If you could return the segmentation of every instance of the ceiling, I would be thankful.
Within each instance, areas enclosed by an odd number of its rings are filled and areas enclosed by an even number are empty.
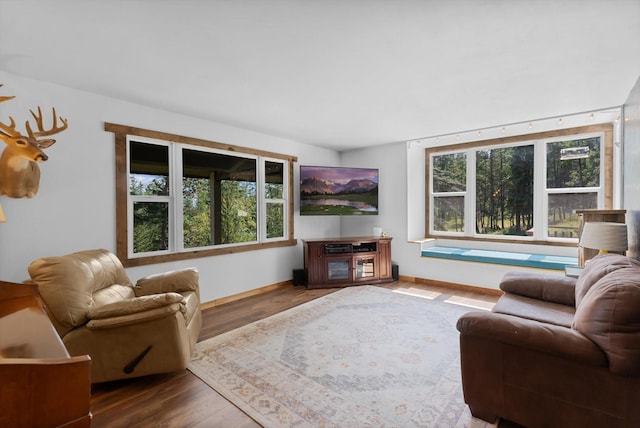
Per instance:
[[[640,0],[232,0],[203,1],[191,0],[55,0],[0,0],[0,70],[191,116],[198,117],[340,151],[533,120],[623,105],[640,74]]]

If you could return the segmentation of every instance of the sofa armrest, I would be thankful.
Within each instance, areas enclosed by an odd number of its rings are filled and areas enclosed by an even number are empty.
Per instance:
[[[575,307],[575,287],[577,280],[571,277],[556,275],[550,275],[522,272],[507,272],[503,277],[499,285],[501,290],[510,293],[545,301],[562,304]]]
[[[152,275],[139,279],[134,287],[135,296],[141,296],[164,293],[171,292],[177,292],[194,291],[199,297],[199,274],[197,268],[191,267]]]
[[[489,341],[511,345],[553,355],[588,365],[608,367],[606,354],[594,343],[578,331],[568,328],[503,314],[488,312],[470,312],[461,316],[457,322],[457,328],[462,336],[468,335],[484,338]]]

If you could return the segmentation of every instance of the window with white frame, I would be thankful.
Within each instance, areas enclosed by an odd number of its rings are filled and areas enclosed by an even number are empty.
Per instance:
[[[118,255],[128,266],[287,245],[294,245],[292,217],[292,165],[294,157],[161,133],[108,124],[104,128],[116,132],[116,187],[118,235]]]
[[[426,165],[427,169],[427,236],[472,239],[539,241],[550,242],[575,241],[578,236],[578,218],[575,210],[611,208],[612,178],[612,128],[609,124],[530,135],[427,149]]]

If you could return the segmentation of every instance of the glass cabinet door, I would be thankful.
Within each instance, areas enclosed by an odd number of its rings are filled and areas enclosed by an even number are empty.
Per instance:
[[[355,261],[355,280],[363,279],[372,278],[375,276],[375,256],[369,256],[371,257],[364,256],[366,257],[358,257]]]
[[[350,258],[339,259],[332,259],[327,261],[327,277],[328,281],[347,281],[351,280]]]

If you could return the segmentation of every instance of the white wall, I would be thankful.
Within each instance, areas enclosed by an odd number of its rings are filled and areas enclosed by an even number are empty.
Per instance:
[[[5,196],[0,197],[8,221],[0,224],[0,280],[20,282],[28,278],[27,265],[39,257],[64,254],[85,249],[102,248],[115,251],[115,158],[113,133],[104,132],[104,121],[271,151],[297,156],[300,164],[339,165],[339,156],[337,152],[195,118],[183,116],[22,77],[0,70],[1,95],[16,95],[14,100],[0,104],[0,121],[7,122],[12,115],[21,128],[31,109],[39,105],[43,108],[46,123],[50,124],[52,107],[69,120],[69,129],[55,136],[58,142],[47,150],[49,161],[39,164],[42,174],[39,193],[32,199],[11,199]],[[196,266],[200,271],[203,302],[292,279],[292,269],[303,267],[301,241],[297,246],[270,249],[131,268],[127,270],[132,280],[151,273],[187,266]],[[295,218],[295,238],[336,236],[340,234],[340,220],[336,218],[301,218],[296,211]],[[294,177],[297,211],[299,172],[296,164]]]

